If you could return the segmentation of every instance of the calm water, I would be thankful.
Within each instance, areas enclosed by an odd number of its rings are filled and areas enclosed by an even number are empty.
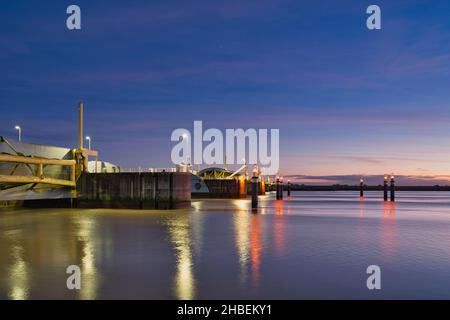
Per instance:
[[[260,199],[261,210],[257,215],[249,213],[249,200],[195,201],[190,210],[165,212],[108,210],[69,210],[63,209],[41,210],[0,211],[0,299],[268,299],[437,298],[450,299],[450,192],[398,192],[398,202],[394,205],[380,201],[381,192],[368,193],[365,200],[359,200],[356,192],[299,192],[283,202],[274,201],[272,193]],[[373,264],[380,265],[382,272],[382,291],[369,291],[366,287],[366,267]],[[69,291],[66,287],[66,266],[79,265],[82,271],[81,291]]]

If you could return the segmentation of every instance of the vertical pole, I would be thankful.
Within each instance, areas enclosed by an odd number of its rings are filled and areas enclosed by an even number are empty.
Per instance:
[[[287,185],[287,196],[290,197],[291,195],[291,185],[290,180],[288,180]]]
[[[169,173],[169,194],[170,192],[169,201],[169,209],[173,209],[174,207],[174,202],[173,191],[174,193],[173,186],[173,179],[174,173]]]
[[[280,182],[280,200],[283,200],[283,177],[281,177]]]
[[[258,207],[258,192],[259,194],[258,185],[259,184],[258,177],[254,175],[253,176],[251,179],[252,184],[252,200],[251,204],[253,212],[254,211],[256,211]]]
[[[364,181],[361,177],[360,182],[360,197],[364,197]]]
[[[83,133],[83,103],[81,102],[79,103],[78,114],[78,149],[81,150],[83,149],[83,138],[84,140]]]
[[[276,177],[276,200],[280,200],[280,181],[279,177]]]
[[[384,179],[384,201],[388,201],[388,178],[385,174]]]
[[[393,203],[395,200],[395,183],[394,176],[391,176],[390,185],[390,199]]]

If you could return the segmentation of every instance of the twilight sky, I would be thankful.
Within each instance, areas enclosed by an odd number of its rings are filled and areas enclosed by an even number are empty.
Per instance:
[[[423,184],[449,183],[450,174],[450,2],[418,0],[374,1],[225,0],[185,1],[55,1],[35,2],[17,0],[0,2],[0,135],[15,138],[14,126],[19,123],[23,128],[23,139],[28,142],[75,147],[77,139],[76,107],[79,99],[85,102],[85,133],[92,136],[94,148],[100,151],[102,159],[126,167],[170,167],[171,132],[180,126],[192,130],[193,120],[202,120],[205,128],[280,128],[281,168],[284,175],[297,175],[299,181],[326,183],[346,181],[360,175],[378,175],[391,171],[405,178],[404,182]],[[366,7],[375,3],[382,8],[382,31],[369,31],[366,27]],[[69,31],[66,27],[66,7],[71,4],[80,5],[82,13],[82,31]]]

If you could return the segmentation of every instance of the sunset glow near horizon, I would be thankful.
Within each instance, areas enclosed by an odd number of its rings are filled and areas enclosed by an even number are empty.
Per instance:
[[[317,3],[267,0],[247,2],[237,1],[163,1],[107,2],[102,5],[83,0],[76,3],[82,10],[82,30],[72,32],[65,27],[67,3],[44,3],[34,7],[24,0],[0,3],[0,111],[0,136],[16,139],[15,125],[21,125],[23,141],[44,144],[75,147],[77,139],[76,106],[81,99],[85,106],[85,134],[90,136],[102,159],[126,168],[170,166],[171,132],[178,127],[192,130],[193,120],[202,120],[206,128],[280,128],[280,163],[282,175],[293,176],[293,181],[309,184],[358,183],[360,176],[381,176],[394,171],[400,183],[427,185],[450,184],[450,5],[447,1],[375,1],[382,8],[382,31],[369,31],[365,25],[367,3],[359,1],[321,1]]]

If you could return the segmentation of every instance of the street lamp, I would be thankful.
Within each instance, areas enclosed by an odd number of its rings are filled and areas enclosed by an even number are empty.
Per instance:
[[[17,125],[16,124],[15,128],[18,132],[18,137],[20,143],[21,141],[21,127]]]
[[[88,142],[88,149],[91,150],[91,137],[90,136],[86,136],[86,138],[85,138]]]

